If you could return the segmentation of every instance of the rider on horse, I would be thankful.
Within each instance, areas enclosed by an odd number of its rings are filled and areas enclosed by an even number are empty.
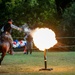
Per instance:
[[[22,29],[12,24],[13,22],[13,20],[12,19],[8,19],[7,24],[4,25],[1,29],[1,41],[3,41],[8,40],[10,44],[10,54],[13,54],[13,49],[12,51],[13,43],[13,37],[12,39],[11,32],[12,28],[15,29],[22,31]]]

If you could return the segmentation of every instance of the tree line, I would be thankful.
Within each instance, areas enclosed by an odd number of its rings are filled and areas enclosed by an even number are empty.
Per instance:
[[[75,24],[75,0],[60,0],[62,1],[58,0],[0,0],[0,26],[2,23],[6,23],[6,22],[8,18],[12,18],[14,22],[14,24],[18,26],[22,26],[25,22],[26,23],[28,24],[30,28],[42,27],[46,27],[51,28],[55,32],[57,37],[75,37],[75,28],[74,30]],[[22,34],[23,35],[18,35],[21,33],[16,31],[16,33],[14,29],[13,31],[13,37],[20,36],[25,36]],[[67,41],[66,39],[67,43],[68,44],[74,44],[74,40],[72,39],[68,39]],[[64,40],[62,40],[64,43],[65,38]]]

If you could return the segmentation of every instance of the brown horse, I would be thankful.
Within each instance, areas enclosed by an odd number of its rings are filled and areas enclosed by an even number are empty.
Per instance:
[[[3,61],[3,59],[8,51],[10,50],[9,47],[10,49],[10,45],[9,41],[6,40],[5,42],[5,40],[3,41],[0,40],[0,53],[2,53],[1,56],[0,61],[0,66],[2,61]]]

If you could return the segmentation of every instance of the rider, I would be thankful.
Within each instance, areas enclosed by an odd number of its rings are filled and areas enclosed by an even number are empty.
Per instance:
[[[12,19],[8,19],[7,24],[3,26],[1,30],[1,34],[2,40],[8,40],[10,44],[10,54],[13,54],[13,48],[12,50],[13,44],[13,39],[11,35],[11,32],[12,28],[15,29],[22,31],[22,29],[12,24],[13,22],[13,20]]]

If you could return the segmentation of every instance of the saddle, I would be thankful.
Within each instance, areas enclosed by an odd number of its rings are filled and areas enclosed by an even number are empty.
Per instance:
[[[1,42],[6,41],[11,42],[10,39],[9,34],[3,33],[0,37],[0,41],[3,41]]]

